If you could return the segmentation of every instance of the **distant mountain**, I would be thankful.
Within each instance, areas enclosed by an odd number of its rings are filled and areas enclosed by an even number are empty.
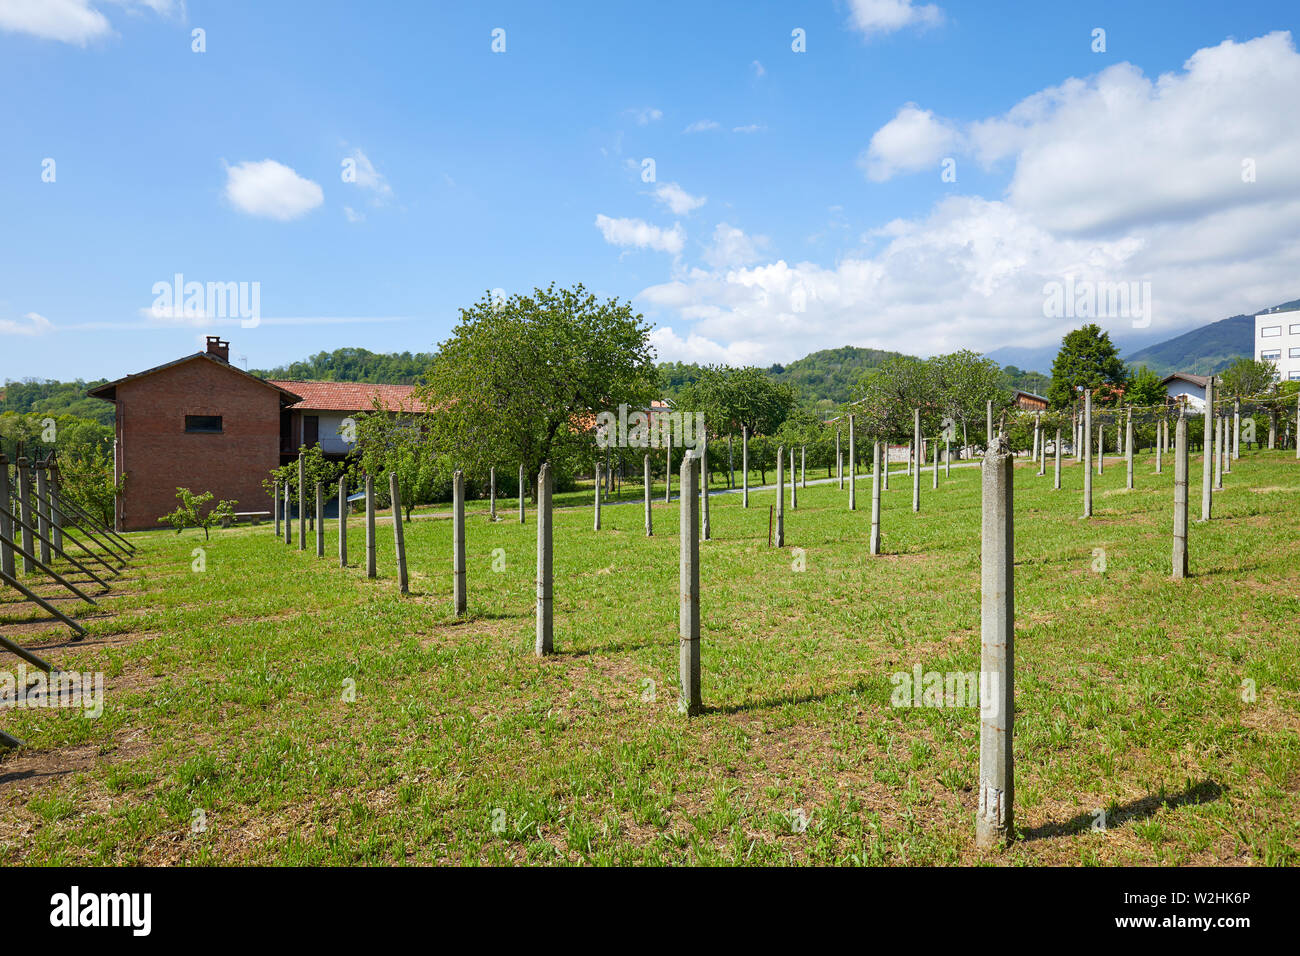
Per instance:
[[[1253,356],[1254,316],[1241,314],[1206,325],[1160,343],[1144,348],[1126,357],[1125,361],[1132,366],[1146,365],[1161,376],[1177,371],[1205,375],[1221,371],[1243,356]]]
[[[1206,375],[1222,371],[1240,357],[1254,357],[1255,314],[1241,314],[1206,325],[1163,342],[1146,347],[1126,357],[1124,361],[1133,366],[1145,364],[1157,373],[1164,375],[1177,371]],[[1300,300],[1294,300],[1263,311],[1284,311],[1300,308]]]

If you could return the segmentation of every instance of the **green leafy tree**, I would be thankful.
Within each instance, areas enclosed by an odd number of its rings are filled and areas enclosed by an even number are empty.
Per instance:
[[[215,497],[212,492],[203,492],[197,495],[186,488],[178,488],[176,497],[181,501],[177,508],[166,515],[159,517],[158,522],[171,524],[179,534],[188,527],[201,528],[204,532],[206,541],[210,538],[210,529],[216,524],[234,519],[234,509],[237,504],[236,500],[222,500],[210,509],[204,512],[204,506]]]
[[[1144,364],[1134,372],[1128,386],[1125,399],[1134,406],[1153,406],[1165,404],[1167,396],[1166,390],[1157,374]]]
[[[357,424],[357,434],[362,470],[373,477],[377,494],[388,502],[390,475],[396,474],[405,519],[409,522],[416,506],[450,496],[454,467],[446,456],[437,455],[428,426],[428,417],[424,415],[409,416],[399,412],[393,415],[377,405],[374,410],[360,417]]]
[[[304,491],[308,504],[314,505],[316,482],[322,482],[324,494],[327,498],[336,493],[335,487],[339,476],[349,475],[349,487],[354,486],[356,465],[355,458],[351,457],[343,461],[334,461],[327,458],[318,444],[299,447],[303,462]],[[261,482],[269,498],[275,496],[275,481],[280,482],[282,489],[287,485],[291,505],[302,505],[298,500],[298,462],[294,460],[270,471],[269,476]]]
[[[1067,333],[1053,363],[1052,380],[1047,396],[1053,408],[1064,409],[1074,406],[1080,388],[1094,390],[1094,402],[1101,405],[1115,405],[1128,382],[1125,366],[1108,334],[1097,325],[1090,323]]]
[[[935,376],[929,363],[911,356],[897,356],[887,360],[877,369],[864,374],[860,387],[862,399],[844,408],[842,415],[854,414],[859,435],[864,433],[892,442],[907,442],[912,436],[914,409],[922,409],[923,427],[927,432],[938,427],[940,417]]]
[[[995,414],[1009,407],[1012,393],[1007,385],[1004,373],[994,361],[970,350],[961,350],[952,353],[936,356],[930,360],[938,406],[942,416],[961,426],[961,446],[969,446],[969,432],[972,425],[981,426],[978,430],[981,435],[986,430],[987,402],[993,401]]]
[[[1268,395],[1274,392],[1277,379],[1277,367],[1271,362],[1244,357],[1237,360],[1220,375],[1220,381],[1223,397],[1241,399]]]
[[[714,366],[703,369],[698,379],[680,391],[676,407],[684,412],[704,412],[707,427],[711,435],[737,434],[747,426],[751,435],[773,435],[779,430],[797,403],[797,392],[793,386],[775,381],[764,371],[755,367],[740,367]]]
[[[643,409],[659,391],[648,326],[629,305],[615,300],[599,301],[580,284],[570,289],[550,287],[496,301],[488,294],[461,313],[460,320],[426,374],[427,383],[416,390],[419,398],[437,413],[428,416],[433,448],[471,475],[484,476],[491,465],[525,466],[527,475],[535,477],[543,461],[551,461],[560,488],[564,474],[593,459],[595,415],[602,411],[616,412],[621,404]]]

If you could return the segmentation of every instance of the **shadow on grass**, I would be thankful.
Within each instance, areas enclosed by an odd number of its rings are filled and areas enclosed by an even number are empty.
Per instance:
[[[704,705],[701,714],[715,714],[728,715],[752,711],[771,709],[792,705],[821,702],[834,697],[866,692],[880,682],[862,679],[852,685],[820,693],[790,694],[766,698],[761,700],[729,705]]]
[[[1152,816],[1162,807],[1173,809],[1188,805],[1195,805],[1213,802],[1223,796],[1223,788],[1215,782],[1209,779],[1190,786],[1180,793],[1166,796],[1152,795],[1140,798],[1118,807],[1107,819],[1108,828],[1132,821],[1144,820]],[[1050,823],[1020,832],[1020,839],[1027,841],[1065,836],[1090,831],[1095,818],[1093,812],[1084,812],[1064,822]]]

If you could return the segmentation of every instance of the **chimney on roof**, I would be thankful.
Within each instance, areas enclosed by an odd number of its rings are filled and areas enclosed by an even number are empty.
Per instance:
[[[223,340],[218,336],[212,336],[210,335],[206,337],[208,354],[225,362],[229,363],[229,342]]]

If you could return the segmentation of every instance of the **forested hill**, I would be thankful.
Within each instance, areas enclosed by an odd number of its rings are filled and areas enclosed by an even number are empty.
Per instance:
[[[392,384],[415,384],[435,357],[430,353],[375,353],[363,348],[342,348],[329,352],[320,352],[304,360],[267,370],[250,370],[252,374],[265,378],[281,380],[301,380],[338,381]]]
[[[1142,349],[1126,357],[1125,361],[1132,366],[1144,364],[1158,374],[1163,375],[1178,371],[1206,375],[1222,371],[1240,357],[1254,357],[1255,314],[1241,314],[1211,323],[1170,339]],[[1300,308],[1300,300],[1293,300],[1264,311],[1286,311]]]
[[[36,413],[54,416],[71,414],[106,425],[113,425],[115,408],[112,403],[87,396],[87,390],[108,381],[104,379],[89,382],[78,380],[69,382],[30,379],[22,381],[8,381],[0,389],[0,413]]]
[[[902,354],[897,352],[846,346],[838,348],[818,351],[785,365],[776,364],[768,368],[768,373],[775,379],[795,386],[805,407],[828,409],[856,398],[855,388],[864,373],[879,366],[888,359]]]

